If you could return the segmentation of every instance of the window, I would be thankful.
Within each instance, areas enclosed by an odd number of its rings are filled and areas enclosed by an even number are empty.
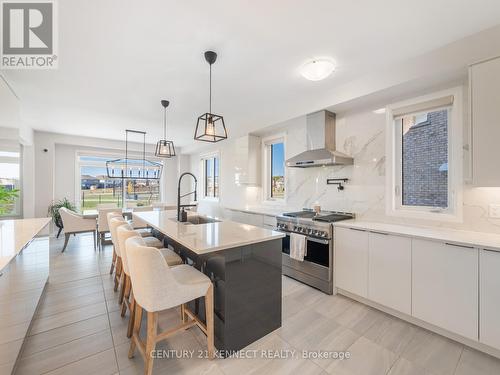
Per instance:
[[[203,197],[209,199],[218,199],[219,197],[220,163],[218,154],[213,154],[202,157],[203,179],[204,192]]]
[[[423,98],[390,108],[388,119],[388,130],[391,140],[388,152],[388,188],[388,213],[401,216],[442,219],[459,219],[460,211],[461,161],[460,153],[462,128],[459,114],[460,92],[456,92],[452,95],[432,96]]]
[[[263,143],[264,155],[264,186],[265,200],[272,201],[279,201],[285,199],[285,144],[284,137],[275,137],[268,139],[264,139]]]
[[[21,183],[20,179],[21,161],[21,147],[18,143],[7,141],[0,141],[0,217],[21,217]]]
[[[443,108],[416,115],[406,115],[395,120],[399,128],[397,131],[401,148],[401,206],[432,207],[442,209],[448,208],[448,128],[449,108]]]
[[[125,187],[125,191],[122,190],[122,180],[118,178],[108,178],[106,168],[106,161],[114,158],[114,156],[91,156],[83,155],[78,158],[79,167],[80,207],[82,210],[93,209],[99,204],[104,203],[116,203],[118,206],[123,207],[123,200],[128,205],[146,206],[161,200],[160,195],[160,180],[130,179],[124,179],[123,184]]]

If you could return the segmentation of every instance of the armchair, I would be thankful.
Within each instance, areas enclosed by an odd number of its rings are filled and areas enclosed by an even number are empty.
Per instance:
[[[62,252],[64,252],[66,248],[71,234],[84,233],[92,232],[94,240],[94,250],[96,250],[96,219],[87,219],[80,215],[63,207],[58,210],[63,223],[65,238],[65,240]]]

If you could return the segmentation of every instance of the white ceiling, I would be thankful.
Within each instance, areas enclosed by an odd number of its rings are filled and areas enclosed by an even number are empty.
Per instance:
[[[160,99],[169,99],[169,136],[177,146],[191,146],[197,117],[208,110],[208,66],[203,57],[204,50],[213,49],[220,55],[213,68],[214,112],[224,115],[230,138],[318,109],[317,105],[335,88],[388,65],[404,61],[500,23],[500,2],[496,0],[359,0],[355,1],[335,0],[266,0],[241,1],[227,0],[197,1],[59,0],[59,66],[58,70],[20,71],[3,71],[6,78],[21,99],[23,119],[36,129],[71,134],[122,140],[126,128],[146,130],[152,143],[162,134],[162,110]],[[330,55],[337,63],[337,71],[325,81],[309,82],[300,77],[298,69],[306,59]]]

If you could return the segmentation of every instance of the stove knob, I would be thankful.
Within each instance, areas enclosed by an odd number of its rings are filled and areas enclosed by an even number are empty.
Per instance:
[[[327,237],[327,233],[325,232],[321,232],[321,236],[323,237]]]

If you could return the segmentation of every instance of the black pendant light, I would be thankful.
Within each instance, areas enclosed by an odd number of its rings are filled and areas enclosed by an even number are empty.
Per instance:
[[[158,141],[157,144],[155,154],[157,157],[170,158],[176,155],[174,146],[173,141],[167,141],[167,129],[166,110],[170,102],[166,100],[161,100],[161,104],[164,108],[164,139]]]
[[[194,138],[195,140],[215,143],[222,140],[227,139],[227,133],[223,117],[219,115],[213,114],[211,106],[212,102],[212,93],[211,89],[212,83],[212,64],[214,64],[217,58],[217,54],[212,51],[207,51],[204,55],[206,60],[210,66],[210,83],[209,106],[209,112],[205,113],[198,118]]]

